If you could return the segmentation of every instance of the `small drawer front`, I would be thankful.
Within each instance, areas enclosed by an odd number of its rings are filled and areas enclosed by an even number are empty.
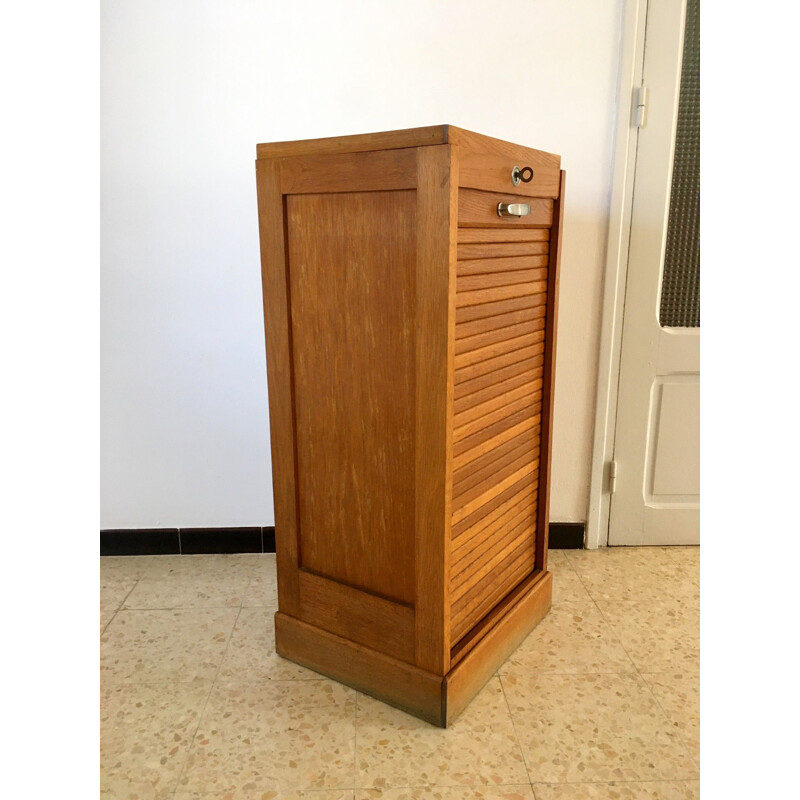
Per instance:
[[[524,228],[547,227],[552,226],[553,216],[553,200],[509,194],[502,194],[461,188],[459,194],[458,225],[462,227],[483,227]],[[523,216],[499,216],[498,211],[499,204],[510,205],[527,205],[530,209],[530,213]]]
[[[459,186],[490,191],[511,192],[528,197],[554,198],[558,196],[560,176],[560,157],[549,154],[520,147],[511,149],[508,153],[466,152],[461,156],[459,164]]]

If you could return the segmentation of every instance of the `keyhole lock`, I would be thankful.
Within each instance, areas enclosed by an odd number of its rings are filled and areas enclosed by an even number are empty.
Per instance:
[[[518,166],[514,166],[511,175],[512,182],[514,186],[518,186],[521,182],[528,183],[534,178],[534,171],[529,165],[522,168]]]

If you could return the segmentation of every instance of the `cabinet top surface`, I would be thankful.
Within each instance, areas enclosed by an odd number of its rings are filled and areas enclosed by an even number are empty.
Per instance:
[[[499,144],[532,151],[532,148],[527,148],[463,129],[450,125],[438,125],[434,126],[335,137],[257,144],[257,159],[281,158],[291,156],[331,153],[345,153],[447,144],[452,144],[475,150],[496,149]],[[548,156],[560,163],[560,156],[535,150],[543,156]]]

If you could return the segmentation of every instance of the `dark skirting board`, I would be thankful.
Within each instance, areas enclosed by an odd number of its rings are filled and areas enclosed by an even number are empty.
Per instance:
[[[100,555],[220,554],[249,553],[275,553],[275,526],[253,526],[247,527],[127,529],[100,530]],[[549,523],[549,549],[583,549],[584,543],[585,523]]]

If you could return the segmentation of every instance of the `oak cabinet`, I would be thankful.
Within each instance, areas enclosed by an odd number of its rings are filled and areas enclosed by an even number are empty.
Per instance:
[[[548,497],[560,233],[564,186],[559,156],[493,139],[448,125],[376,134],[258,145],[256,160],[277,552],[279,607],[275,622],[277,651],[284,656],[443,726],[456,716],[550,607],[551,577],[547,570]]]

